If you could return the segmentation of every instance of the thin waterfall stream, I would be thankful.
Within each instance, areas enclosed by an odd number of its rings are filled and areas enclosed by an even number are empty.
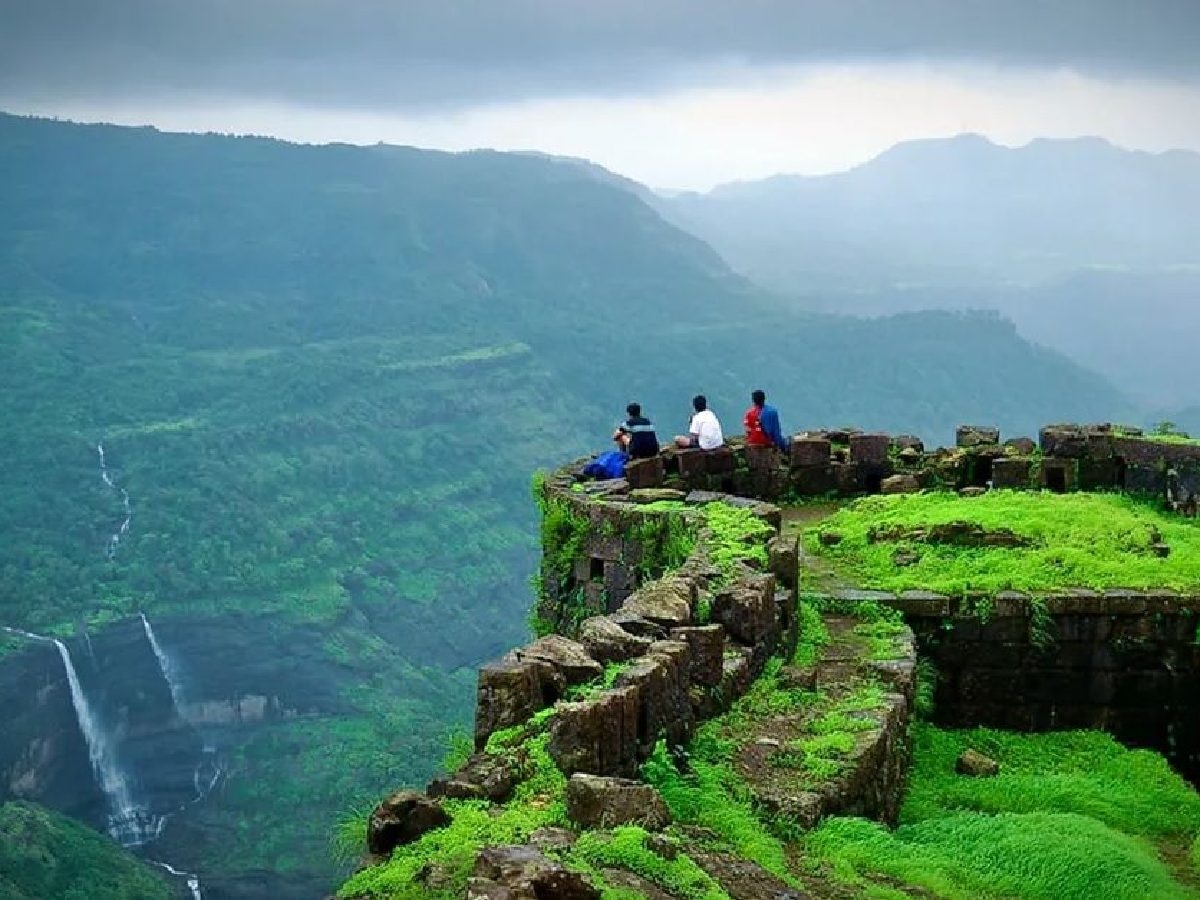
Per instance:
[[[101,478],[108,487],[119,493],[124,511],[124,518],[117,531],[110,536],[107,548],[107,554],[110,559],[114,558],[119,544],[128,532],[132,521],[132,508],[128,493],[124,488],[117,485],[112,478],[107,467],[105,450],[102,442],[98,442],[96,446],[99,462]]]
[[[187,716],[186,695],[179,669],[174,659],[161,645],[149,620],[144,613],[139,613],[147,639],[156,657],[160,671],[169,688],[177,717],[196,727]],[[205,735],[200,731],[203,742],[203,757],[194,770],[192,781],[197,794],[190,803],[200,802],[208,796],[224,773],[224,768],[217,757],[216,749]]]

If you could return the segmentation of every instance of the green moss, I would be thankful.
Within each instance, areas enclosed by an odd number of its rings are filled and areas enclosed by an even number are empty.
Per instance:
[[[801,597],[797,602],[798,630],[798,639],[792,662],[796,666],[806,667],[815,664],[821,649],[829,640],[829,634],[823,620],[816,600]]]
[[[575,560],[580,556],[589,526],[587,518],[576,513],[569,502],[552,496],[547,490],[545,473],[539,472],[534,475],[532,488],[540,513],[540,531],[542,559],[539,571],[534,577],[536,590],[540,599],[546,600],[547,580],[552,579],[558,586],[565,586],[570,581]]]
[[[1172,880],[1166,867],[1145,843],[1086,817],[1073,814],[1038,813],[987,817],[969,813],[955,813],[915,826],[903,826],[892,833],[877,823],[859,819],[833,819],[823,824],[807,843],[811,850],[849,862],[853,867],[896,878],[945,898],[1029,898],[1035,900],[1129,900],[1186,898],[1194,895]]]
[[[899,828],[892,833],[877,824],[856,819],[829,819],[804,842],[807,849],[827,859],[850,880],[865,874],[890,876],[943,897],[1094,898],[1106,900],[1195,896],[1171,877],[1170,868],[1156,855],[1154,841],[1173,842],[1189,839],[1200,829],[1200,797],[1155,753],[1127,750],[1106,734],[1095,732],[1062,732],[1028,736],[990,730],[946,731],[921,723],[916,725],[914,766]],[[968,746],[999,760],[1002,772],[993,778],[977,779],[955,775],[954,760]]]
[[[962,498],[952,494],[932,493],[862,498],[805,534],[807,550],[828,560],[842,579],[865,587],[885,590],[928,589],[957,596],[973,590],[989,593],[1006,589],[1042,591],[1063,587],[1126,588],[1169,587],[1184,590],[1200,588],[1200,523],[1168,515],[1134,498],[1118,495],[993,491],[979,498]],[[871,529],[922,527],[964,520],[991,530],[1007,528],[1029,541],[1029,547],[973,547],[869,540]],[[919,558],[914,565],[896,567],[891,558],[898,545],[917,550]],[[816,538],[819,530],[837,531],[843,540],[827,548]],[[1171,549],[1170,555],[1162,559],[1150,549],[1158,535]]]
[[[1200,875],[1200,834],[1198,834],[1195,839],[1191,847],[1190,855],[1190,859],[1193,869]]]
[[[565,699],[572,701],[591,699],[601,692],[612,688],[620,674],[625,671],[633,664],[630,660],[626,662],[610,663],[605,666],[602,675],[589,682],[571,687],[566,693]]]
[[[569,859],[577,859],[596,867],[617,867],[633,872],[678,896],[703,900],[729,900],[729,895],[685,853],[679,852],[670,860],[653,852],[646,846],[647,833],[643,828],[630,826],[617,828],[610,833],[589,832],[582,834],[569,853]]]
[[[677,822],[711,830],[722,846],[755,862],[778,877],[792,882],[788,869],[787,852],[783,843],[756,814],[744,783],[720,752],[713,753],[714,743],[702,739],[691,746],[690,773],[683,775],[661,745],[643,768],[642,777],[657,788],[663,796]]]
[[[739,562],[750,562],[760,568],[766,568],[768,561],[766,542],[775,533],[772,526],[755,515],[751,510],[718,502],[706,504],[703,508],[706,525],[710,533],[709,548],[711,561],[728,577],[733,576]]]
[[[632,527],[631,538],[638,548],[638,554],[634,567],[642,583],[660,576],[681,566],[694,549],[699,525],[694,516],[682,514],[671,507],[669,511],[645,514]],[[639,507],[639,513],[658,505],[652,504],[648,507]]]

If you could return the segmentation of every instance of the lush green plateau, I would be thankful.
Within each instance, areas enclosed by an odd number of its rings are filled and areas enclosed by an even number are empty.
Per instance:
[[[191,135],[0,116],[0,477],[0,624],[65,636],[146,612],[165,631],[219,627],[264,683],[257,695],[284,692],[288,646],[300,649],[325,698],[313,714],[255,725],[234,748],[218,793],[193,815],[207,839],[183,843],[184,864],[208,874],[289,875],[316,897],[337,879],[328,843],[335,822],[400,784],[418,784],[435,770],[447,732],[469,720],[475,665],[525,638],[537,531],[528,485],[531,471],[605,445],[626,401],[639,399],[665,436],[684,427],[690,395],[703,390],[733,432],[750,388],[765,387],[790,429],[843,423],[944,437],[961,420],[984,420],[1027,433],[1043,421],[1119,417],[1129,409],[1111,385],[1058,355],[1024,342],[1010,324],[990,314],[910,314],[874,321],[795,313],[734,275],[707,246],[666,223],[638,197],[574,165],[531,155],[427,152],[401,147],[301,146],[266,139]],[[22,665],[29,645],[2,637],[0,664]],[[120,490],[129,492],[129,530],[111,547],[125,517]],[[202,653],[182,662],[201,675],[212,662]],[[115,488],[101,478],[99,443]]]
[[[1150,502],[1119,494],[990,491],[982,496],[969,498],[943,492],[868,497],[856,500],[804,534],[807,551],[825,560],[840,579],[863,588],[889,590],[924,589],[956,595],[969,591],[1045,591],[1057,588],[1172,588],[1184,591],[1200,589],[1200,522],[1164,513]],[[988,533],[1002,541],[1010,540],[1019,546],[975,545],[990,540]],[[979,538],[956,526],[957,522],[980,527]],[[902,551],[911,556],[902,567],[895,565],[895,554]],[[1165,544],[1170,553],[1164,557],[1154,551],[1156,544]],[[840,536],[836,544],[821,540],[822,534]]]

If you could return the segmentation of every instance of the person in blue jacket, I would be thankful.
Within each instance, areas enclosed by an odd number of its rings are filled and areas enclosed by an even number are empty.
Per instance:
[[[773,406],[766,404],[766,394],[761,390],[754,390],[751,395],[752,405],[743,417],[748,446],[768,447],[773,446],[785,452],[789,449],[782,432],[778,412]]]

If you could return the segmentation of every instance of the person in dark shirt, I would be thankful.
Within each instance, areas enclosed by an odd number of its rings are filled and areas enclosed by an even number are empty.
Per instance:
[[[765,393],[761,390],[754,390],[751,395],[752,405],[745,414],[744,421],[748,446],[774,447],[786,452],[787,444],[782,433],[778,413],[774,407],[767,404]]]
[[[650,420],[641,415],[641,408],[639,403],[630,403],[626,409],[629,418],[619,425],[613,435],[613,440],[634,459],[655,457],[659,452],[659,445],[654,428]]]

